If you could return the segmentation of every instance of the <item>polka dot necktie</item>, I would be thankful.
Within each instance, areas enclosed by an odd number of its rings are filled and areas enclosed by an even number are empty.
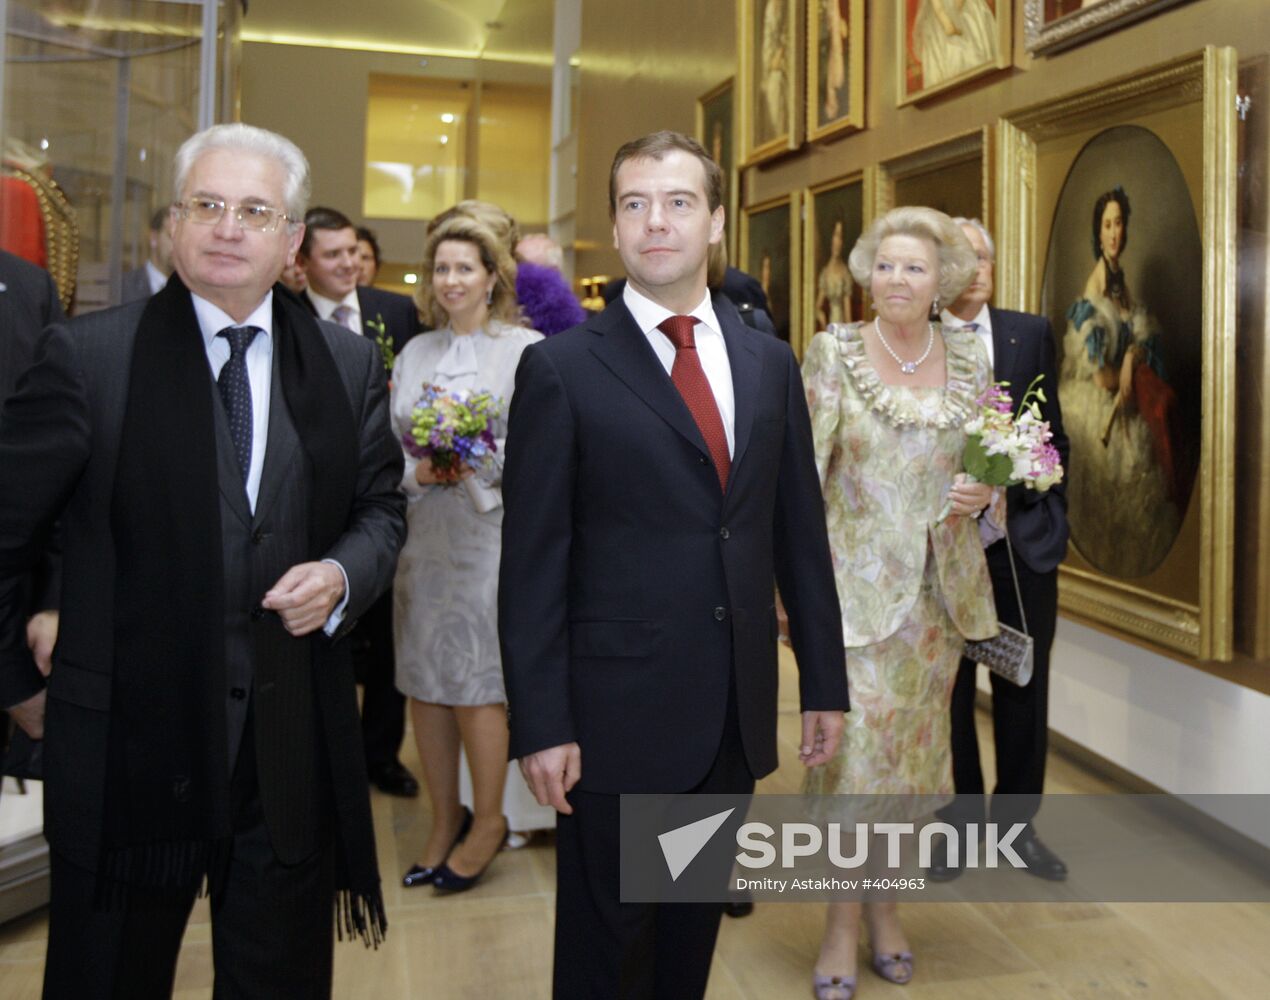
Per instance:
[[[332,318],[335,322],[349,330],[354,332],[358,332],[353,323],[354,311],[349,305],[341,304],[336,307],[332,314]]]
[[[726,490],[731,461],[728,449],[726,434],[716,401],[701,363],[695,343],[694,328],[697,321],[691,316],[676,315],[666,318],[658,327],[670,340],[677,350],[671,373],[672,380],[688,407],[710,451],[722,489]]]
[[[231,356],[221,369],[217,383],[228,418],[231,436],[244,484],[247,480],[251,464],[253,431],[253,419],[251,390],[246,361],[246,351],[259,331],[258,327],[227,327],[216,335],[225,338],[230,345]]]

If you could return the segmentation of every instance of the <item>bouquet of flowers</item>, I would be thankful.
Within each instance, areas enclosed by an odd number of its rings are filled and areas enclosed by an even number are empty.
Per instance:
[[[1051,443],[1052,434],[1048,422],[1042,419],[1039,404],[1047,400],[1040,385],[1042,375],[1035,378],[1023,396],[1016,411],[1006,383],[993,383],[976,401],[978,412],[966,425],[967,440],[963,455],[963,466],[968,477],[980,483],[1005,487],[1021,484],[1043,492],[1062,480],[1063,469],[1058,451]],[[939,521],[947,517],[951,508],[948,503],[940,514]]]
[[[425,382],[422,387],[423,394],[413,408],[410,430],[401,437],[406,450],[417,459],[430,459],[433,472],[443,482],[457,482],[464,463],[480,472],[492,467],[497,446],[491,426],[502,410],[502,400],[486,391],[449,390]]]

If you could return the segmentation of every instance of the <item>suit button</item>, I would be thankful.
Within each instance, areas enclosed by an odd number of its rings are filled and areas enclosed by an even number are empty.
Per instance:
[[[726,526],[722,526],[719,532],[721,539],[726,540],[730,537],[730,531]]]
[[[251,539],[254,545],[259,545],[270,535],[258,527],[252,534]]]
[[[230,697],[237,701],[241,701],[245,699],[247,695],[246,689],[242,687],[235,687],[230,690]]]
[[[252,621],[259,621],[266,615],[266,609],[259,605],[257,605],[251,609],[249,616]]]
[[[699,464],[704,466],[709,464],[709,460],[703,455],[699,457]]]
[[[186,776],[177,776],[173,782],[173,796],[175,801],[179,803],[186,803],[190,801],[192,796],[192,783],[190,778]]]
[[[720,606],[715,608],[713,614],[716,621],[724,621],[727,615],[727,612],[725,608]]]

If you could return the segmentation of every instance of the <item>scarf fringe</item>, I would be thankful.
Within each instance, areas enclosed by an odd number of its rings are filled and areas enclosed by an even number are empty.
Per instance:
[[[372,894],[359,893],[349,890],[338,890],[335,899],[335,922],[337,935],[340,941],[360,936],[367,948],[377,949],[385,938],[388,924],[381,891],[377,888]]]
[[[97,874],[94,896],[97,907],[110,911],[169,906],[193,894],[197,897],[209,895],[220,887],[227,871],[233,840],[220,839],[210,841],[157,843],[104,850]]]

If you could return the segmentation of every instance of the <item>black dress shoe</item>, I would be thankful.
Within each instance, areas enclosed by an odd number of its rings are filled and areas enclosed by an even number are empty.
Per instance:
[[[452,894],[466,891],[474,887],[496,859],[502,848],[501,846],[507,835],[507,829],[505,824],[504,832],[499,841],[500,846],[493,855],[479,871],[470,876],[464,876],[454,872],[445,862],[435,870],[432,882],[434,889],[441,894]]]
[[[402,881],[403,886],[409,888],[423,885],[434,884],[437,874],[443,866],[430,866],[426,867],[415,864],[404,875]],[[450,851],[465,838],[470,829],[473,822],[473,814],[468,808],[464,806],[464,815],[458,832],[448,851]]]
[[[733,918],[742,918],[751,914],[754,910],[754,903],[751,901],[730,901],[723,904],[723,911],[726,916]]]
[[[413,865],[404,875],[402,881],[403,886],[407,888],[430,884],[434,881],[437,870],[437,867],[425,867],[418,865]]]
[[[1050,881],[1065,881],[1069,872],[1063,861],[1046,846],[1034,832],[1029,832],[1026,838],[1014,843],[1013,847],[1025,863],[1026,870],[1031,874]]]
[[[395,796],[412,798],[417,796],[419,789],[417,781],[405,767],[397,760],[387,764],[371,765],[368,769],[370,781],[382,792]]]
[[[941,836],[932,843],[931,863],[925,874],[932,882],[951,882],[960,876],[964,870],[960,863],[960,859],[950,859],[949,855],[947,838]]]

